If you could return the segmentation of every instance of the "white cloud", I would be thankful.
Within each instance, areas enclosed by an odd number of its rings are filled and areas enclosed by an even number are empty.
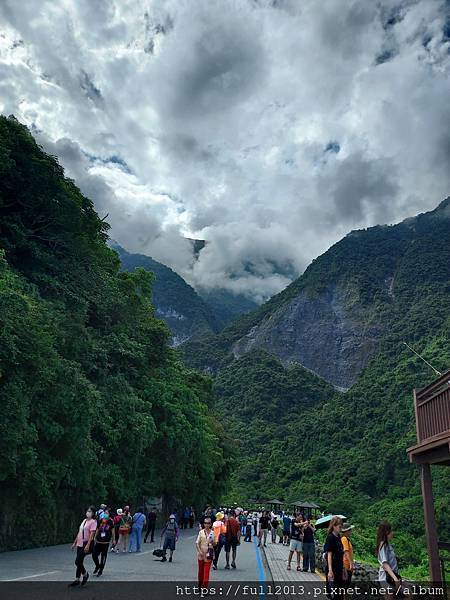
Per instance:
[[[449,80],[450,50],[448,35],[449,6],[445,0],[383,0],[363,3],[358,0],[191,0],[113,1],[65,0],[60,2],[4,0],[0,7],[0,107],[39,131],[44,146],[57,155],[84,192],[92,197],[101,215],[108,213],[113,237],[130,250],[145,252],[175,268],[193,284],[205,287],[223,287],[262,299],[281,289],[315,257],[351,229],[394,221],[434,207],[450,190]],[[196,263],[184,235],[209,240]]]

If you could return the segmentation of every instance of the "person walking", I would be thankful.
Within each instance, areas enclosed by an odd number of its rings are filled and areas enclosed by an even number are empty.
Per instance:
[[[144,541],[144,543],[147,543],[148,536],[150,535],[151,537],[150,543],[154,543],[154,536],[157,517],[157,513],[156,508],[157,507],[153,506],[148,513],[147,518],[147,527],[145,536]]]
[[[342,595],[342,591],[344,584],[344,568],[343,559],[344,551],[341,539],[341,532],[343,523],[341,518],[334,516],[331,520],[329,525],[327,538],[324,547],[326,558],[326,563],[327,593],[330,598]]]
[[[382,521],[379,526],[377,531],[376,554],[380,566],[379,569],[378,578],[380,582],[387,583],[397,589],[401,586],[402,581],[398,569],[398,565],[395,553],[391,543],[394,535],[391,524],[386,521]]]
[[[283,543],[283,524],[281,516],[278,521],[278,526],[276,532],[277,537],[278,535],[278,543]]]
[[[276,515],[274,515],[271,520],[271,539],[272,543],[276,543],[277,530],[278,528],[279,523],[278,519]]]
[[[72,545],[72,549],[76,549],[76,560],[75,558],[76,571],[75,580],[68,587],[73,587],[86,584],[89,578],[89,574],[84,567],[84,562],[85,556],[91,552],[92,543],[97,527],[97,522],[95,518],[95,507],[91,506],[87,509],[85,518],[81,523],[76,537]]]
[[[190,507],[189,520],[189,527],[192,529],[194,525],[196,516],[195,513],[194,507],[192,506]]]
[[[120,508],[116,509],[116,514],[113,519],[114,525],[114,541],[111,547],[111,551],[114,552],[118,553],[119,551],[118,545],[120,534],[120,523],[122,518],[123,512],[124,511]]]
[[[313,573],[315,573],[315,538],[314,540],[315,528],[308,518],[303,525],[303,538],[302,542],[303,560],[303,571],[307,572],[309,569]]]
[[[182,514],[182,529],[187,529],[189,524],[190,509],[187,507],[186,506]]]
[[[343,561],[345,573],[344,572],[345,583],[345,587],[350,586],[352,578],[354,568],[353,555],[353,547],[350,539],[354,526],[352,526],[348,523],[344,523],[342,529],[342,534],[341,539],[343,547],[344,552]]]
[[[121,517],[119,525],[119,532],[118,551],[122,550],[123,554],[127,552],[129,540],[130,535],[132,526],[132,517],[130,513],[129,506],[125,506],[121,514]]]
[[[290,549],[289,553],[288,560],[287,570],[291,570],[291,564],[294,553],[294,551],[297,555],[297,571],[301,570],[302,543],[303,531],[303,524],[302,519],[299,513],[291,523],[290,545]]]
[[[252,540],[252,525],[249,519],[247,522],[244,540],[244,542],[251,542]]]
[[[258,535],[258,516],[256,512],[254,512],[252,520],[253,530],[254,531],[253,535],[256,536]]]
[[[290,517],[286,514],[285,514],[282,519],[283,525],[283,545],[289,546],[289,541],[291,529],[291,523],[292,521]]]
[[[131,553],[134,547],[136,553],[141,553],[142,535],[142,531],[146,523],[146,519],[143,512],[143,508],[139,508],[137,512],[133,515],[131,531],[128,550]]]
[[[163,556],[160,562],[164,562],[167,560],[166,555],[168,549],[170,553],[169,558],[169,562],[173,562],[173,554],[176,548],[176,542],[178,541],[179,533],[179,527],[174,514],[172,513],[169,518],[164,527],[162,531],[162,537],[164,534],[163,551]]]
[[[227,521],[226,526],[226,531],[225,535],[226,541],[225,545],[226,559],[226,564],[225,569],[230,569],[230,551],[232,554],[232,558],[231,567],[236,570],[236,565],[237,547],[240,543],[240,525],[238,520],[235,515],[234,511],[232,510]]]
[[[216,519],[213,523],[212,528],[214,536],[214,549],[213,570],[217,570],[218,562],[219,557],[222,549],[225,545],[226,541],[226,526],[223,521],[224,517],[224,513],[220,511],[216,513]]]
[[[94,538],[94,546],[92,554],[93,561],[95,565],[94,573],[99,577],[102,575],[106,562],[110,543],[115,543],[115,531],[113,519],[110,517],[108,507],[103,512],[102,517],[98,519],[97,529]]]
[[[265,547],[266,545],[268,532],[270,527],[270,515],[269,511],[265,510],[262,514],[259,520],[259,539],[258,546],[261,546],[262,541]]]
[[[204,518],[204,528],[199,531],[196,541],[197,556],[198,562],[198,583],[200,590],[208,587],[211,565],[213,561],[214,553],[214,534],[212,530],[212,522],[210,516]]]

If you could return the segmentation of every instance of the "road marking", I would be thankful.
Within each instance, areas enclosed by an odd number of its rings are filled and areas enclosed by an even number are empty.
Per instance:
[[[253,536],[253,541],[255,548],[257,563],[259,578],[259,582],[264,585],[265,581],[264,569],[260,553],[260,549],[257,544],[256,540],[256,536]],[[260,594],[260,597],[265,597],[265,593],[264,592]]]
[[[39,577],[56,573],[59,571],[51,571],[49,572],[45,572],[32,575],[25,576],[11,579],[1,580],[0,581],[5,582],[10,582]]]

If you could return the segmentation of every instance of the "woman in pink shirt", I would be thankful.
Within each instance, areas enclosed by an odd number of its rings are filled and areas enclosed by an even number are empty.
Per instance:
[[[86,512],[86,517],[80,525],[78,533],[72,545],[73,550],[76,546],[77,553],[75,561],[76,569],[76,579],[68,587],[74,587],[80,585],[85,585],[89,577],[89,574],[83,565],[85,556],[91,552],[91,547],[93,543],[93,539],[97,528],[97,522],[94,517],[95,513],[95,508],[91,505]]]

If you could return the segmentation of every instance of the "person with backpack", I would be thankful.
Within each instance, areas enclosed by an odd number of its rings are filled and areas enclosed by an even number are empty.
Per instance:
[[[196,541],[197,556],[198,562],[198,583],[200,590],[208,587],[211,565],[213,561],[214,553],[214,534],[212,530],[212,521],[210,516],[204,518],[204,528],[199,531]]]
[[[377,531],[376,554],[380,566],[379,571],[378,578],[380,582],[385,582],[397,589],[401,586],[402,580],[398,569],[398,565],[395,553],[391,543],[394,534],[392,528],[391,524],[386,521],[382,521],[379,526]]]
[[[230,569],[230,552],[232,552],[232,557],[231,568],[236,569],[236,563],[237,547],[240,543],[240,525],[238,519],[236,518],[234,510],[231,510],[228,520],[227,520],[225,537],[226,539],[225,545],[226,559],[226,564],[225,569]]]
[[[179,531],[178,524],[175,517],[175,514],[172,513],[169,518],[162,531],[161,537],[164,535],[163,550],[163,554],[161,562],[167,562],[166,553],[168,549],[170,551],[169,562],[173,562],[173,554],[175,550],[179,535]]]
[[[245,533],[244,542],[251,542],[252,540],[252,525],[249,519],[247,522]]]
[[[128,543],[132,525],[132,517],[130,513],[129,506],[125,506],[121,515],[119,526],[119,539],[118,543],[116,547],[118,546],[118,551],[122,550],[123,553],[126,553],[128,548]]]
[[[101,518],[98,519],[97,529],[94,538],[94,548],[92,554],[93,561],[95,565],[94,573],[99,577],[102,575],[106,562],[110,543],[115,543],[115,535],[114,522],[109,513],[110,509],[106,507],[103,511]]]
[[[343,523],[341,517],[333,516],[329,525],[327,538],[324,546],[324,550],[326,561],[327,596],[331,599],[335,596],[340,596],[343,588],[346,575],[344,572],[344,565],[343,561],[344,555],[344,550],[341,538],[341,532]]]
[[[133,515],[132,520],[132,525],[131,530],[128,550],[130,553],[133,552],[133,548],[136,548],[135,553],[141,553],[142,535],[142,531],[146,523],[146,518],[142,508],[139,508],[137,512]]]
[[[69,587],[73,587],[86,584],[89,578],[89,574],[84,567],[84,560],[86,555],[90,553],[94,537],[97,527],[97,522],[95,518],[95,507],[91,506],[86,510],[86,517],[80,525],[78,533],[72,545],[72,549],[76,549],[77,552],[75,561],[76,569],[76,577],[74,581],[68,585]]]

